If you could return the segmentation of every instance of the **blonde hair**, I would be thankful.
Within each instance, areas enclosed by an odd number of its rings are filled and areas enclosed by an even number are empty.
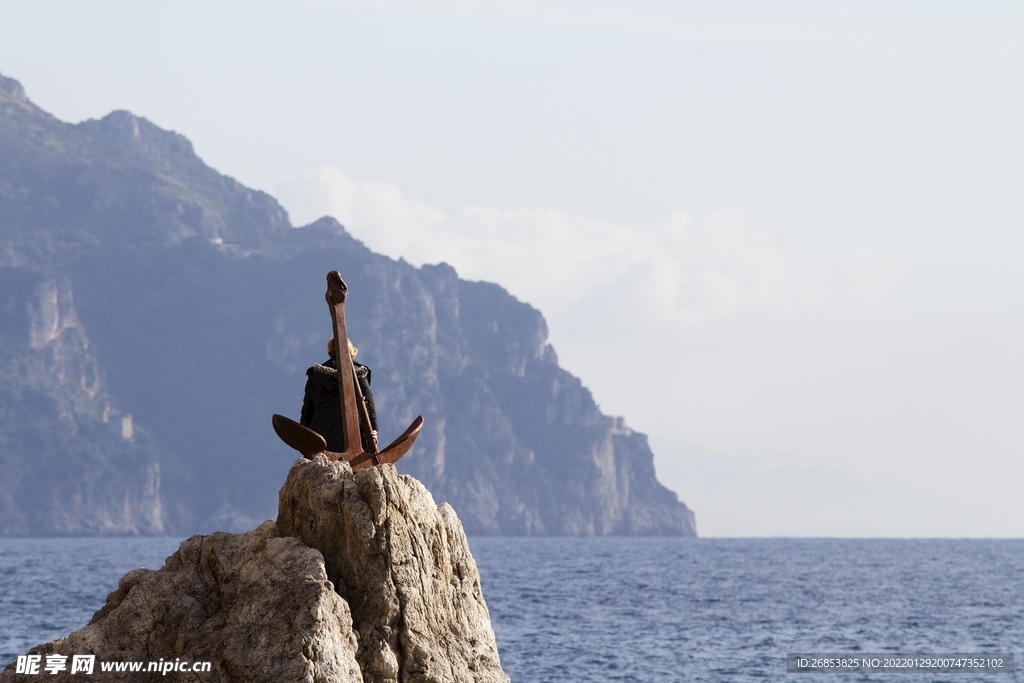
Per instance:
[[[328,339],[327,344],[327,350],[328,354],[331,358],[335,358],[335,346],[334,337]],[[353,359],[358,355],[358,349],[352,344],[351,340],[347,340],[350,357]]]

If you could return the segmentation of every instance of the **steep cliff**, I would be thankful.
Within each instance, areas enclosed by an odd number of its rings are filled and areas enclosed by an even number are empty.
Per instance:
[[[0,535],[157,534],[164,532],[164,514],[161,506],[159,449],[146,432],[134,428],[131,415],[121,414],[111,402],[99,364],[77,314],[70,283],[20,268],[0,269],[0,495]]]
[[[349,333],[361,351],[360,360],[371,367],[383,441],[392,439],[419,413],[427,419],[417,447],[398,464],[455,507],[470,534],[695,534],[693,514],[657,481],[645,436],[618,428],[600,411],[582,382],[559,367],[542,314],[493,284],[463,281],[445,264],[419,268],[375,254],[328,217],[301,229],[292,229],[284,211],[269,195],[249,189],[203,165],[186,139],[123,111],[71,126],[34,107],[14,80],[0,79],[0,272],[29,272],[74,289],[78,326],[87,336],[112,406],[132,416],[135,433],[151,438],[159,473],[159,516],[167,533],[215,529],[241,530],[274,513],[276,488],[293,454],[276,440],[268,421],[272,412],[298,416],[306,367],[323,359],[331,322],[323,298],[325,273],[340,269],[350,286]],[[33,456],[30,449],[5,451],[24,470]],[[33,496],[35,483],[24,482],[9,487]],[[14,503],[2,515],[33,516]],[[15,297],[14,309],[28,305],[29,299]],[[156,528],[139,524],[133,532],[148,533]],[[24,383],[10,372],[12,386]]]
[[[320,455],[315,461],[298,460],[280,492],[280,517],[242,535],[219,533],[187,539],[159,570],[137,569],[126,574],[88,625],[66,637],[31,649],[41,673],[49,655],[63,655],[62,669],[45,673],[48,681],[77,681],[84,673],[73,671],[74,655],[94,655],[92,677],[98,680],[171,680],[216,683],[427,683],[509,683],[501,665],[477,569],[457,516],[448,504],[437,505],[420,483],[387,465],[353,474],[346,463],[330,463]],[[16,661],[0,674],[0,681],[33,680],[32,673],[18,673]],[[125,671],[129,663],[141,663],[143,673]],[[191,671],[195,662],[209,663],[209,670]],[[157,672],[147,672],[150,661],[159,665]],[[163,672],[163,663],[176,667]]]

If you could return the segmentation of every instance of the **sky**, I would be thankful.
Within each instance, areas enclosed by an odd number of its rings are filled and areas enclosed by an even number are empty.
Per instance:
[[[515,0],[160,2],[0,1],[0,73],[20,80],[32,100],[61,119],[77,122],[123,108],[188,137],[207,164],[279,199],[297,226],[331,214],[375,251],[418,264],[446,261],[466,279],[495,281],[545,314],[561,365],[581,378],[603,409],[650,436],[659,477],[696,511],[699,534],[711,536],[1024,536],[1024,268],[1024,6],[1011,2],[522,2]]]

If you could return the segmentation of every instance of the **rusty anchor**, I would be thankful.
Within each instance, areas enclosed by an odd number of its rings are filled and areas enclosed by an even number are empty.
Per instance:
[[[338,377],[345,448],[339,453],[326,450],[326,440],[317,432],[284,416],[276,414],[272,417],[273,428],[282,441],[309,459],[322,452],[331,461],[343,460],[349,463],[354,471],[375,465],[396,462],[408,452],[418,436],[424,422],[422,416],[417,416],[410,426],[394,441],[380,452],[371,434],[371,427],[368,414],[349,354],[345,351],[348,347],[344,309],[348,288],[338,271],[331,271],[327,276],[327,290],[325,296],[332,317],[334,340],[338,365]],[[348,362],[340,361],[343,355]]]

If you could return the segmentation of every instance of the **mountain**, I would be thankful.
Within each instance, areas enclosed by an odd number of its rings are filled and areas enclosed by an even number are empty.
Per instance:
[[[0,271],[3,359],[0,374],[0,534],[187,533],[211,529],[243,531],[274,515],[277,490],[296,454],[278,441],[270,426],[271,413],[298,416],[307,366],[324,360],[331,319],[323,298],[326,272],[339,269],[349,286],[349,335],[360,349],[359,360],[371,367],[382,442],[390,442],[420,413],[427,423],[414,449],[398,464],[457,510],[469,534],[695,534],[693,513],[656,479],[648,439],[600,412],[587,388],[559,366],[541,313],[492,283],[464,281],[446,264],[417,267],[373,253],[330,217],[296,229],[273,197],[247,188],[203,164],[186,138],[124,111],[76,124],[62,122],[32,104],[17,81],[0,76]]]

